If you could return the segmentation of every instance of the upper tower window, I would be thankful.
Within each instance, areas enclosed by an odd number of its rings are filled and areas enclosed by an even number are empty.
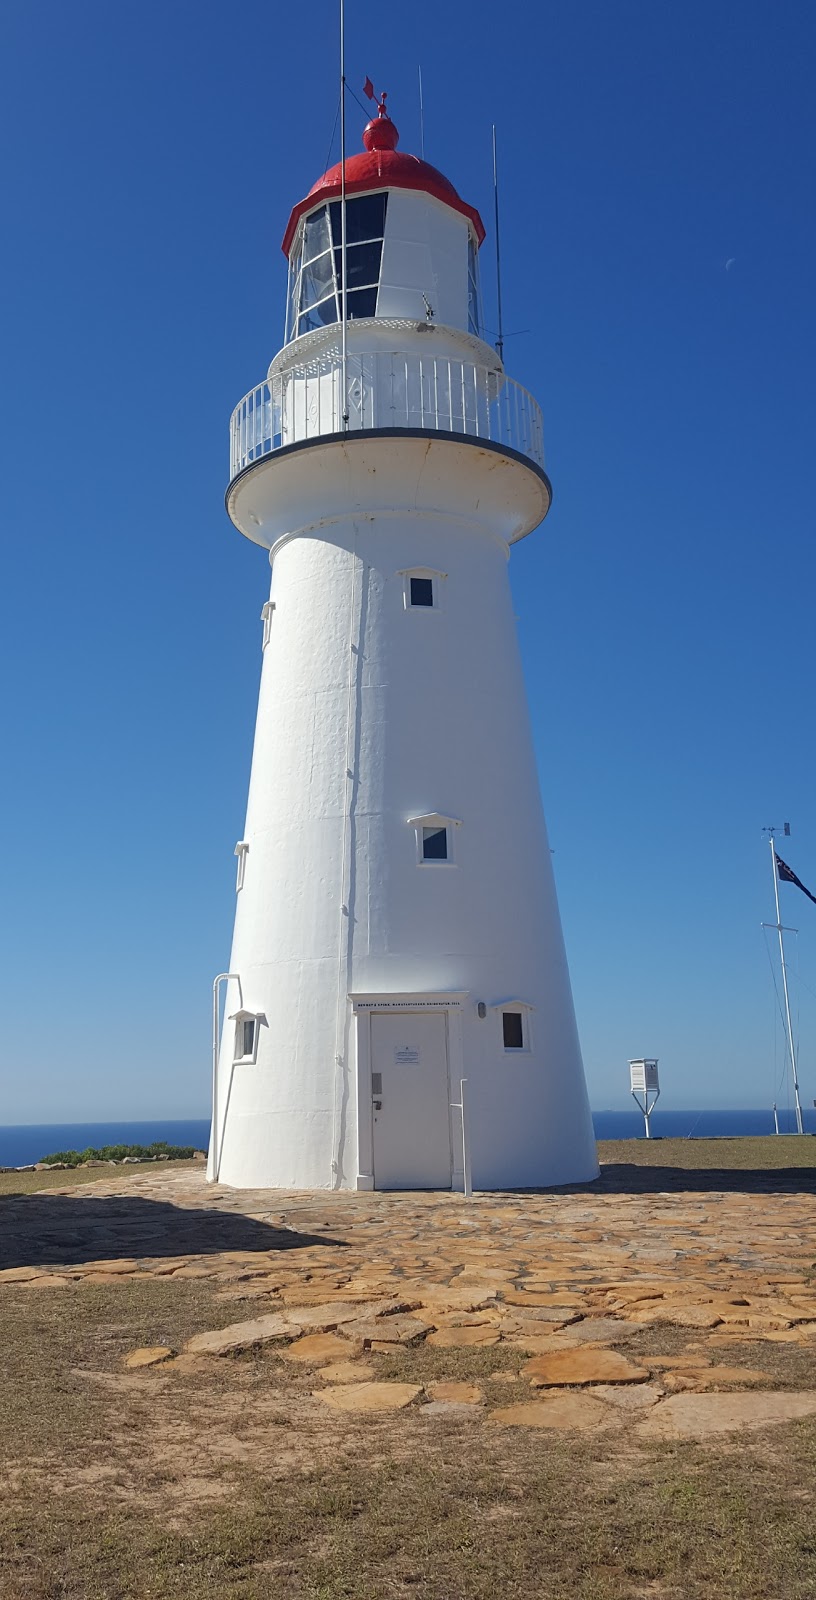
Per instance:
[[[342,289],[341,203],[334,201],[306,216],[290,257],[286,342],[314,329],[340,321]],[[349,319],[375,316],[382,254],[387,195],[382,192],[358,196],[346,201],[346,268],[347,314]]]

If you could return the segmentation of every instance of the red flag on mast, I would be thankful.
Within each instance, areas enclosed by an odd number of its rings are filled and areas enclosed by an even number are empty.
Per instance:
[[[372,83],[369,77],[366,77],[362,92],[371,100],[376,102],[376,94]]]

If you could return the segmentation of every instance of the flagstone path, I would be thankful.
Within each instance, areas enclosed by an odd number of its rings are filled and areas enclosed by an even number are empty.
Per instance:
[[[199,1169],[151,1171],[3,1201],[0,1284],[55,1294],[75,1283],[111,1284],[149,1277],[210,1279],[225,1299],[246,1301],[246,1320],[196,1335],[177,1359],[216,1360],[266,1342],[313,1374],[315,1403],[356,1413],[424,1407],[432,1417],[465,1414],[494,1425],[575,1428],[626,1427],[645,1438],[699,1437],[816,1412],[816,1391],[762,1389],[765,1373],[727,1357],[733,1344],[791,1343],[816,1352],[816,1200],[812,1174],[796,1188],[789,1173],[727,1174],[722,1188],[685,1186],[657,1193],[649,1169],[607,1172],[597,1186],[535,1194],[313,1194],[231,1190],[207,1185]],[[507,1387],[493,1398],[516,1401],[491,1410],[480,1388],[451,1381],[428,1384],[376,1382],[371,1357],[425,1344],[438,1350],[515,1348],[529,1357],[520,1379],[496,1371]],[[626,1347],[654,1325],[688,1341],[678,1354],[630,1356]],[[152,1350],[129,1355],[128,1364],[148,1382],[174,1368],[174,1355]]]

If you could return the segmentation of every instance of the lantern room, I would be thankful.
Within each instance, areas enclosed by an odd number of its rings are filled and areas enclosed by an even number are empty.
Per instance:
[[[363,131],[364,152],[346,161],[346,285],[348,322],[367,319],[437,323],[481,337],[478,253],[485,232],[477,210],[463,202],[452,184],[436,169],[417,157],[397,151],[398,131],[386,111],[383,96],[378,115]],[[342,320],[341,169],[339,165],[327,171],[292,213],[282,244],[289,266],[285,344]]]

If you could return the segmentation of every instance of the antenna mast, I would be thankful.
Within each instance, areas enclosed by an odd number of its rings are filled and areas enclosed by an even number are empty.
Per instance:
[[[341,156],[341,349],[342,425],[343,431],[347,431],[349,418],[347,395],[347,237],[346,182],[345,71],[345,0],[339,0],[340,18],[340,134]]]
[[[503,352],[504,340],[503,335],[500,248],[499,213],[496,128],[494,123],[492,130],[493,175],[496,260],[498,335],[495,348],[503,365]]]
[[[775,847],[775,829],[771,827],[765,830],[769,835],[772,863],[776,917],[775,927],[778,935],[787,1032],[793,1084],[796,1126],[797,1133],[801,1135],[804,1131],[798,1079],[797,1062],[792,1023],[783,934],[785,930],[781,923],[779,899],[777,857]],[[790,832],[789,824],[785,824],[785,834]]]
[[[424,160],[425,156],[424,123],[424,111],[423,90],[421,64],[418,68],[419,105],[420,121],[420,149],[421,159]]]

